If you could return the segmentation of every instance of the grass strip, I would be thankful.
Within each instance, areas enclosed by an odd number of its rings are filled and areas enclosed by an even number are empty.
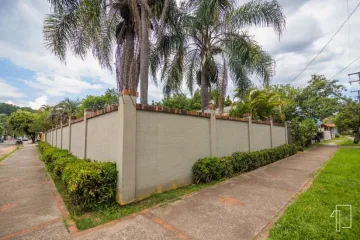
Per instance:
[[[2,157],[0,158],[0,162],[1,162],[11,155],[13,153],[19,149],[19,147],[16,147],[15,149],[10,152],[6,154]]]
[[[327,163],[322,171],[318,175],[309,189],[304,193],[289,207],[271,230],[269,239],[273,240],[278,239],[359,239],[360,233],[360,153],[360,149],[340,149],[331,160]],[[336,208],[336,205],[352,205],[352,228],[340,229],[340,232],[336,232],[335,217],[330,217]],[[346,207],[340,207],[341,214],[340,219],[341,226],[348,226],[350,223],[350,210]]]
[[[65,186],[64,182],[51,171],[46,169],[53,180],[55,185],[65,204],[70,214],[70,218],[74,221],[79,230],[85,230],[108,222],[155,206],[160,204],[164,204],[181,199],[185,195],[195,192],[207,187],[212,186],[227,179],[221,179],[221,180],[203,184],[193,184],[175,189],[162,193],[157,193],[144,200],[122,206],[116,203],[116,202],[99,206],[87,212],[82,211],[81,209],[73,204]],[[41,153],[38,151],[39,158],[41,159]]]

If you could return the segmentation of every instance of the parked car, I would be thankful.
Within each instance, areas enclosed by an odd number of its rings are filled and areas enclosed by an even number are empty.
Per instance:
[[[23,137],[22,141],[23,140],[24,141],[28,141],[28,138],[27,137]]]
[[[3,143],[4,141],[3,137],[0,137],[0,143]]]

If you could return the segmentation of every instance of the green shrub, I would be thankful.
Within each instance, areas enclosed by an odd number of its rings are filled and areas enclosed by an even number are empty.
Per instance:
[[[82,161],[80,160],[79,160],[74,157],[62,157],[56,160],[53,164],[53,172],[56,176],[61,177],[64,169],[67,165],[75,163],[77,161]]]
[[[235,173],[240,173],[250,171],[265,165],[287,157],[296,154],[297,150],[298,150],[296,145],[289,145],[285,144],[276,148],[246,153],[242,152],[236,152],[231,155],[233,156],[218,158],[214,157],[199,159],[194,165],[192,169],[193,171],[194,180],[196,183],[203,182],[208,182],[220,179],[224,177],[229,177]]]
[[[63,170],[62,179],[66,185],[68,193],[69,193],[74,204],[82,207],[83,208],[92,208],[107,202],[115,200],[117,177],[117,171],[114,163],[109,163],[89,162],[84,160],[81,160],[67,164]]]
[[[55,176],[60,178],[64,183],[73,203],[83,209],[93,208],[106,202],[114,201],[117,187],[117,172],[115,163],[110,163],[92,162],[87,160],[79,159],[72,155],[67,151],[53,147],[46,143],[40,142],[38,146],[40,152],[43,160],[49,170],[53,172]]]
[[[222,173],[221,165],[219,159],[220,158],[213,157],[209,157],[207,158],[199,159],[195,164],[192,169],[195,183],[205,182],[209,182],[214,180],[221,179],[221,171]]]
[[[233,158],[231,156],[227,156],[219,159],[220,163],[221,177],[229,177],[233,175],[234,174],[233,165]]]

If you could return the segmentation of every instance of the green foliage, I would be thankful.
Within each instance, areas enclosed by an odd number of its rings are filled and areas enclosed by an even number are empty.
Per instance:
[[[192,98],[187,98],[186,94],[182,93],[176,93],[171,96],[166,96],[168,97],[163,98],[161,102],[153,103],[153,105],[154,105],[171,108],[175,109],[192,110],[196,111],[201,109],[201,107],[200,92],[196,90]]]
[[[80,108],[79,115],[80,116],[82,115],[85,109],[89,109],[95,111],[104,109],[106,106],[114,104],[118,104],[118,96],[115,89],[111,89],[107,89],[104,95],[96,96],[89,95],[87,96],[82,100]]]
[[[310,145],[310,141],[316,136],[318,131],[316,123],[311,119],[300,120],[296,118],[294,119],[293,119],[290,125],[293,138],[294,142],[298,144],[303,147],[306,147]]]
[[[39,150],[47,168],[65,184],[67,193],[68,193],[71,199],[72,203],[82,209],[88,209],[93,208],[105,203],[109,203],[115,200],[117,177],[116,165],[113,163],[105,163],[95,162],[79,159],[71,155],[68,151],[55,148],[44,142],[39,142]]]
[[[0,125],[0,139],[2,137],[5,131],[5,130],[4,126]]]
[[[176,109],[181,109],[190,111],[192,110],[194,111],[201,110],[201,100],[200,91],[196,90],[193,95],[193,96],[189,98],[183,93],[175,93],[170,96],[163,98],[161,102],[153,102],[152,105],[161,106]],[[211,99],[216,107],[217,107],[219,94],[218,94],[216,89],[213,89],[211,95]],[[224,106],[231,106],[232,102],[229,96],[228,95],[224,102]]]
[[[72,161],[63,168],[63,172],[61,177],[64,182],[71,197],[72,197],[73,203],[84,208],[90,208],[98,206],[111,201],[115,201],[115,197],[117,184],[117,171],[114,163],[108,163],[90,162],[83,160]]]
[[[18,111],[12,113],[8,119],[8,125],[15,133],[20,134],[20,135],[25,134],[31,137],[34,142],[35,139],[35,135],[36,133],[33,128],[34,124],[36,124],[35,119],[35,115],[32,113],[22,110],[16,110]]]
[[[34,112],[36,111],[31,108],[27,107],[20,107],[12,104],[4,103],[0,103],[0,115],[3,114],[9,116],[14,112],[20,109],[28,112]]]
[[[330,81],[323,76],[313,75],[305,88],[295,88],[288,85],[282,85],[268,86],[263,89],[254,88],[244,92],[240,89],[236,89],[235,97],[240,98],[239,102],[235,104],[235,108],[230,113],[231,116],[242,117],[244,113],[252,113],[253,118],[259,120],[264,120],[271,117],[277,121],[291,120],[298,117],[305,118],[319,119],[321,120],[328,117],[334,116],[335,113],[342,112],[343,101],[344,99],[341,94],[345,87],[341,85],[336,80]],[[340,125],[348,125],[346,124],[342,124],[339,119]]]
[[[263,84],[268,84],[274,73],[274,62],[270,55],[262,49],[260,45],[250,36],[243,30],[249,27],[256,26],[264,26],[273,27],[278,34],[280,35],[285,26],[285,17],[279,4],[275,0],[271,4],[261,1],[253,1],[240,5],[233,1],[201,0],[199,1],[190,1],[184,2],[183,7],[185,13],[179,24],[181,30],[177,37],[183,40],[180,45],[176,48],[172,58],[165,60],[163,72],[164,92],[177,92],[181,87],[181,80],[186,79],[186,85],[192,94],[194,84],[200,85],[201,91],[202,110],[206,108],[210,99],[209,92],[213,85],[216,85],[218,90],[222,90],[222,95],[226,96],[226,87],[228,83],[228,77],[231,77],[235,85],[240,88],[247,89],[251,82],[249,76],[253,74],[259,76]],[[186,78],[182,78],[185,72]]]
[[[335,118],[334,121],[340,133],[345,134],[352,134],[350,135],[357,133],[360,126],[360,121],[359,117],[360,113],[360,104],[350,99],[348,99],[343,105],[343,106],[338,113]]]
[[[195,163],[192,169],[194,180],[196,183],[205,182],[209,182],[223,178],[232,176],[235,173],[240,173],[250,171],[262,166],[276,161],[287,157],[293,155],[297,153],[297,145],[283,145],[276,148],[247,153],[241,152],[235,152],[231,156],[219,158],[215,157],[211,157],[200,159]]]
[[[243,114],[248,113],[252,114],[253,119],[258,120],[265,120],[268,118],[272,118],[278,121],[285,121],[285,116],[281,110],[285,106],[285,102],[282,98],[282,96],[273,89],[269,87],[264,89],[249,89],[243,96],[242,94],[241,100],[237,103],[235,108],[230,111],[230,116],[239,117],[243,117]]]
[[[231,157],[225,157],[221,158],[213,157],[207,157],[209,158],[204,158],[197,161],[193,167],[192,170],[194,178],[195,183],[208,182],[221,179],[222,178],[231,176],[233,174],[232,159]]]
[[[338,112],[341,108],[342,93],[344,89],[344,86],[339,84],[337,80],[328,80],[322,75],[312,75],[312,79],[308,81],[308,85],[297,95],[296,100],[298,104],[298,116],[303,118],[324,119],[333,115]]]

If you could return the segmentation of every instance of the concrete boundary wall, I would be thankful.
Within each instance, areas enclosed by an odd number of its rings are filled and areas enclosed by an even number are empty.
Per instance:
[[[68,150],[77,157],[106,162],[115,162],[118,170],[117,203],[125,204],[147,197],[156,192],[161,192],[192,183],[192,166],[198,159],[210,156],[219,157],[228,156],[237,151],[246,152],[272,148],[288,143],[288,131],[286,126],[268,121],[253,121],[249,115],[245,118],[239,118],[217,115],[211,110],[207,113],[173,109],[155,106],[136,104],[136,97],[126,93],[119,96],[119,106],[112,105],[101,111],[96,112],[84,111],[84,117],[69,121],[45,133],[45,141],[51,145]]]

